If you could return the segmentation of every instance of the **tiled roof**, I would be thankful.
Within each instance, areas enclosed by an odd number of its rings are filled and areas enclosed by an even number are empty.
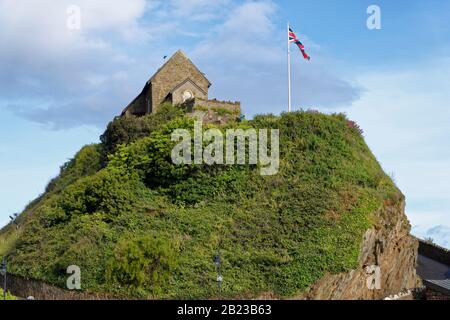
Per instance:
[[[450,279],[446,279],[444,280],[423,280],[423,281],[427,288],[428,287],[429,287],[437,291],[441,292],[445,294],[450,295]]]
[[[443,280],[450,279],[450,266],[447,265],[426,256],[419,254],[418,259],[417,267],[416,268],[417,272],[422,279],[429,280]]]
[[[423,279],[423,282],[426,287],[442,293],[446,295],[450,295],[450,266],[434,259],[419,253],[418,257],[418,261],[416,270],[418,275]]]

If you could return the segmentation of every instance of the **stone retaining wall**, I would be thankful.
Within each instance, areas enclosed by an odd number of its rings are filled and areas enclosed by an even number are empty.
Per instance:
[[[429,243],[423,240],[419,239],[418,238],[419,244],[419,254],[421,254],[427,257],[442,263],[445,264],[450,265],[450,250],[446,249],[435,244]]]
[[[7,290],[13,295],[25,299],[31,296],[37,300],[101,300],[114,299],[114,298],[105,294],[66,290],[37,280],[29,279],[24,278],[10,274],[7,274]]]
[[[211,100],[207,100],[196,98],[194,104],[196,106],[204,107],[214,109],[225,109],[229,111],[234,114],[240,114],[240,109],[241,105],[240,102],[224,101],[220,101],[215,99]]]

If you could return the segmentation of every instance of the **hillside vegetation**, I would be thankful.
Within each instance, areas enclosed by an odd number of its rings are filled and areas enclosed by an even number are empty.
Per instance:
[[[66,268],[70,265],[79,265],[82,273],[82,289],[135,298],[213,298],[219,295],[216,281],[217,271],[213,261],[215,255],[220,251],[223,279],[221,296],[231,298],[250,298],[269,293],[279,297],[289,297],[300,293],[327,273],[340,273],[356,267],[363,233],[378,222],[374,213],[385,202],[402,196],[385,174],[365,143],[358,127],[341,114],[331,115],[303,111],[286,114],[257,116],[253,120],[230,124],[217,128],[274,128],[280,130],[280,169],[276,176],[261,176],[256,165],[237,166],[173,165],[170,156],[173,145],[169,135],[176,128],[193,129],[193,122],[178,108],[166,105],[158,113],[139,118],[118,118],[110,123],[99,144],[86,146],[69,162],[62,167],[59,177],[52,180],[43,195],[29,205],[19,218],[20,229],[16,230],[10,225],[0,232],[0,255],[7,254],[11,271],[16,274],[41,280],[64,287],[67,279]]]

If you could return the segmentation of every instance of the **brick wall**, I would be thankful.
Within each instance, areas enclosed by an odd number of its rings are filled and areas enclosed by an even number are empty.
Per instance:
[[[450,295],[445,294],[432,289],[428,287],[427,288],[425,292],[425,299],[428,300],[443,300],[450,301]]]

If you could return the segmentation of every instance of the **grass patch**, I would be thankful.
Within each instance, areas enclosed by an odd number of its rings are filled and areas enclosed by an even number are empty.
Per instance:
[[[14,296],[9,292],[7,292],[6,296],[6,300],[18,300],[18,298]],[[3,289],[0,288],[0,301],[4,299],[4,293]]]

